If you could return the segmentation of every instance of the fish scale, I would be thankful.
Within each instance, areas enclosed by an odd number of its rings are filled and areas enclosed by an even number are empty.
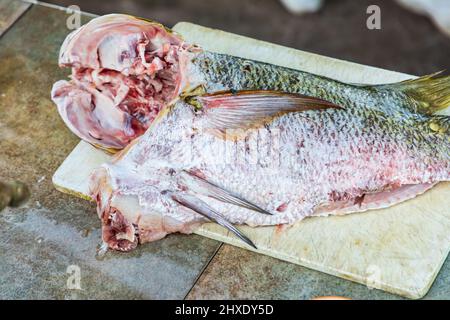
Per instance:
[[[204,77],[206,92],[215,91],[219,88],[231,88],[235,90],[250,89],[257,89],[276,90],[299,93],[319,98],[349,107],[358,107],[362,105],[368,108],[371,107],[377,109],[381,107],[388,115],[402,117],[419,117],[421,116],[407,111],[414,107],[415,101],[405,101],[405,95],[399,92],[384,90],[376,90],[370,87],[349,85],[338,81],[301,71],[228,55],[204,51],[193,60],[193,64],[197,67],[197,71]]]
[[[359,130],[362,123],[355,114],[343,110],[334,111],[310,112],[307,117],[310,121],[305,121],[305,115],[301,113],[291,113],[276,119],[268,125],[257,130],[262,136],[282,128],[287,128],[280,131],[280,140],[282,159],[279,165],[271,165],[267,168],[258,163],[250,165],[242,164],[223,164],[223,155],[207,152],[213,149],[219,150],[223,144],[233,152],[232,158],[236,158],[238,153],[245,154],[245,146],[236,141],[225,141],[210,134],[203,133],[206,119],[193,113],[188,105],[179,102],[161,121],[146,133],[127,155],[120,160],[122,166],[136,162],[135,158],[143,158],[145,153],[145,162],[140,163],[136,170],[147,176],[158,171],[162,173],[160,180],[173,180],[165,175],[167,168],[199,169],[208,179],[218,184],[225,189],[233,190],[245,198],[271,211],[276,212],[273,216],[265,216],[247,209],[237,207],[199,195],[215,209],[220,212],[231,222],[252,225],[268,225],[294,222],[311,214],[315,206],[340,199],[354,199],[364,193],[385,189],[389,184],[402,185],[432,182],[436,179],[448,179],[448,162],[443,166],[435,161],[431,174],[407,152],[405,141],[396,139],[387,132],[383,132],[383,122],[372,123],[371,127],[366,130]],[[184,216],[172,211],[160,213],[189,221],[193,216]],[[158,154],[156,145],[169,145],[171,150],[168,154]],[[128,180],[113,172],[114,165],[104,165],[117,180]],[[300,137],[308,142],[299,154],[297,143]],[[345,123],[344,130],[336,130],[330,123]],[[290,203],[284,213],[275,210],[284,203]],[[189,136],[193,129],[200,133],[187,140],[183,137]],[[147,200],[149,211],[155,208]],[[149,145],[153,146],[154,153],[148,150]],[[176,182],[170,188],[177,191]],[[316,130],[317,124],[321,124],[320,130]],[[428,159],[435,159],[433,155],[428,155]],[[157,160],[157,166],[153,164],[153,159]],[[138,191],[135,196],[143,197]],[[190,150],[198,150],[193,155]],[[357,131],[359,138],[354,138]],[[147,201],[141,198],[140,203]],[[241,178],[249,177],[246,181]],[[128,171],[121,171],[126,175]]]

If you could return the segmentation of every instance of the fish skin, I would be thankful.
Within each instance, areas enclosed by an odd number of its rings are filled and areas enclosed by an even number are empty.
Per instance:
[[[293,69],[237,57],[204,51],[193,60],[194,70],[198,73],[197,77],[207,93],[211,93],[222,90],[275,90],[285,92],[302,94],[322,99],[343,107],[343,111],[334,111],[334,113],[345,114],[348,119],[333,119],[345,129],[346,125],[351,128],[351,122],[355,121],[353,128],[358,129],[370,128],[370,130],[382,132],[390,139],[397,139],[404,142],[403,147],[418,152],[425,152],[438,158],[445,163],[450,160],[450,116],[440,115],[428,115],[419,112],[420,102],[413,99],[404,92],[395,90],[395,83],[393,89],[388,85],[373,86],[355,85],[344,83],[328,78]],[[314,118],[315,111],[302,113],[302,117],[312,116],[312,120],[326,125],[332,120],[328,118]],[[450,96],[450,79],[445,76],[446,88]]]
[[[443,115],[429,115],[422,112],[421,102],[411,98],[407,93],[396,89],[396,83],[392,87],[388,85],[371,86],[367,85],[354,85],[301,71],[224,54],[202,51],[193,61],[195,76],[204,88],[205,92],[212,93],[221,90],[275,90],[292,93],[297,93],[326,100],[337,105],[344,107],[348,116],[356,121],[361,121],[360,125],[369,127],[378,123],[380,130],[393,138],[400,137],[405,143],[405,148],[421,150],[432,154],[437,151],[436,155],[443,161],[448,161],[450,154],[449,139],[450,117]],[[450,89],[450,78],[442,77],[437,81],[446,81],[441,90],[447,90],[443,96],[447,98],[447,106],[449,105]]]
[[[194,194],[233,223],[254,226],[291,224],[313,214],[317,209],[338,202],[347,202],[351,207],[361,196],[397,188],[403,185],[430,184],[450,180],[450,164],[448,134],[437,134],[431,131],[421,132],[422,125],[411,126],[409,121],[395,121],[386,116],[377,118],[382,112],[369,108],[348,106],[345,110],[308,111],[283,115],[261,127],[250,132],[250,136],[269,137],[275,132],[280,140],[264,139],[259,140],[256,149],[257,161],[250,157],[246,141],[251,142],[252,138],[224,140],[208,132],[208,119],[205,113],[195,111],[187,104],[179,102],[156,121],[145,134],[108,164],[104,165],[94,173],[91,185],[92,194],[94,198],[105,189],[112,189],[106,200],[112,203],[120,203],[122,197],[131,198],[138,210],[127,210],[126,206],[113,207],[146,236],[138,238],[140,243],[153,240],[153,233],[159,235],[174,232],[190,233],[201,223],[206,221],[196,213],[176,203],[163,194],[165,190]],[[179,174],[184,170],[194,171],[222,188],[229,190],[274,214],[267,215],[216,200],[185,188]],[[150,226],[140,225],[149,216],[168,222]],[[98,212],[101,217],[109,213],[99,208]],[[110,182],[106,185],[99,183],[106,177]],[[265,154],[266,150],[275,151],[279,154]],[[416,138],[415,145],[409,142]],[[275,141],[276,146],[269,145]]]
[[[390,90],[376,90],[376,87],[347,84],[339,81],[298,70],[243,58],[211,52],[203,51],[192,60],[196,71],[203,80],[203,85],[208,93],[226,89],[241,90],[276,90],[285,92],[302,94],[323,99],[341,106],[350,107],[363,106],[374,109],[382,109],[385,114],[396,117],[417,117],[414,106],[416,102],[407,98],[403,93]]]

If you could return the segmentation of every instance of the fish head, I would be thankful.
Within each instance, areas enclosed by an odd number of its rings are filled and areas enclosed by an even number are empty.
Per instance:
[[[158,23],[123,14],[111,14],[96,18],[68,35],[61,47],[59,55],[59,66],[72,68],[71,81],[59,81],[54,84],[52,91],[52,99],[57,106],[60,115],[68,127],[80,138],[96,146],[108,149],[118,150],[122,149],[137,137],[143,134],[162,109],[174,103],[190,84],[188,73],[190,62],[200,51],[197,47],[186,44],[178,34]]]

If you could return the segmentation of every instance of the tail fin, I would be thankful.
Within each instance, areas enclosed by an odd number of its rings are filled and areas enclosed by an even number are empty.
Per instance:
[[[450,76],[441,74],[444,72],[440,71],[432,74],[413,79],[392,84],[380,85],[374,87],[378,89],[384,89],[402,92],[410,99],[416,110],[416,112],[428,115],[434,114],[436,112],[444,109],[450,106]]]

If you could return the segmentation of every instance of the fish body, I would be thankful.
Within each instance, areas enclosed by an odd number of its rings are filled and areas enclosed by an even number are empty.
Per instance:
[[[215,133],[211,123],[214,113],[214,108],[197,111],[186,102],[179,102],[159,116],[146,133],[118,155],[112,163],[105,164],[93,174],[91,188],[93,197],[98,199],[98,212],[107,226],[111,208],[134,228],[133,241],[121,243],[112,240],[112,233],[107,237],[113,248],[121,250],[129,245],[155,240],[173,232],[191,233],[199,224],[208,220],[189,208],[173,200],[172,193],[193,195],[221,214],[231,223],[255,226],[291,224],[308,216],[351,213],[386,207],[414,197],[430,188],[439,181],[450,180],[449,141],[448,133],[439,133],[430,128],[430,123],[439,122],[444,128],[446,117],[414,115],[404,110],[395,117],[391,109],[383,111],[384,104],[345,104],[345,108],[287,113],[257,127],[244,130],[243,134],[235,134],[236,128],[229,129],[225,137]],[[273,214],[268,215],[213,198],[190,179],[187,172],[211,182],[225,190],[229,190]],[[226,88],[227,83],[216,83],[213,87]]]
[[[139,74],[114,69],[115,77],[130,90],[129,80],[145,89],[149,84],[148,79],[162,81],[163,92],[152,85],[150,94],[159,104],[156,115],[149,117],[145,110],[140,117],[130,111],[133,107],[126,93],[117,98],[120,90],[106,90],[110,100],[101,104],[102,113],[94,114],[104,94],[92,79],[55,84],[52,95],[64,120],[80,137],[93,144],[105,148],[122,149],[111,162],[103,165],[93,173],[90,184],[92,198],[96,200],[103,227],[103,239],[110,248],[125,251],[133,249],[137,244],[157,240],[172,232],[190,233],[202,223],[212,220],[224,226],[252,245],[232,224],[247,224],[253,226],[291,224],[308,216],[350,213],[385,207],[404,201],[424,192],[440,181],[450,181],[450,117],[434,113],[450,104],[450,78],[438,74],[389,85],[372,86],[347,84],[308,73],[241,58],[209,52],[173,39],[150,23],[135,25],[135,18],[107,16],[93,24],[97,29],[101,25],[106,35],[101,40],[86,38],[92,48],[109,47],[110,42],[119,41],[133,59],[132,66],[140,66]],[[137,30],[136,42],[110,36],[117,26],[131,23]],[[164,53],[152,55],[152,51],[158,51],[147,28],[170,44],[171,58]],[[63,54],[77,73],[87,71],[69,61],[78,61],[76,47],[69,39]],[[114,62],[92,68],[88,73],[107,74]],[[104,61],[98,50],[91,50],[86,61]],[[157,57],[164,62],[162,69],[155,72],[149,67]],[[108,55],[108,62],[121,60],[114,55]],[[116,22],[111,30],[106,27],[111,21]],[[116,116],[108,117],[108,109]],[[153,45],[153,50],[146,50],[149,44]],[[111,85],[102,82],[103,88]]]

